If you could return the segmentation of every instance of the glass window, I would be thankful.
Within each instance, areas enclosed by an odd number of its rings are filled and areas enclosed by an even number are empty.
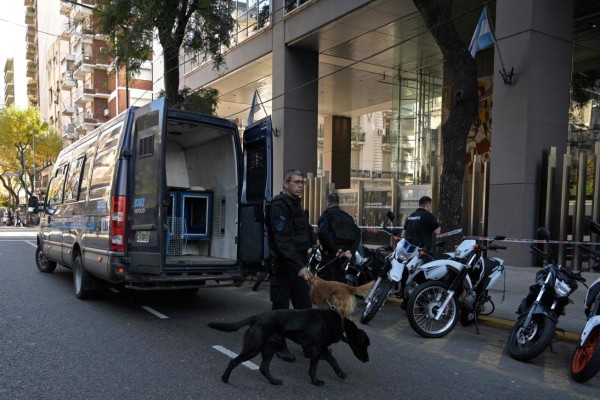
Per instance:
[[[116,147],[113,147],[102,152],[99,152],[95,159],[91,177],[89,198],[92,199],[105,198],[109,195],[113,172],[115,167],[115,163]]]
[[[76,160],[72,161],[66,178],[65,187],[65,193],[64,197],[66,202],[71,202],[78,201],[80,196],[80,188],[81,178],[83,166],[85,163],[85,157],[81,157]]]
[[[50,184],[49,191],[47,197],[49,206],[52,207],[63,203],[63,193],[65,177],[65,173],[68,167],[66,164],[57,170]]]
[[[120,129],[121,131],[122,124],[120,124],[115,127],[109,130],[104,131],[100,135],[98,145],[98,151],[101,151],[117,145],[118,143],[119,135]]]

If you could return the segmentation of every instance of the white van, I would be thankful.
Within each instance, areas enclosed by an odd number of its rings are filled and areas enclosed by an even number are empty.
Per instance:
[[[166,109],[164,99],[158,99],[143,107],[129,109],[61,151],[54,166],[40,217],[36,256],[37,268],[43,272],[53,272],[58,264],[72,268],[76,297],[87,298],[102,282],[126,288],[144,290],[176,289],[194,291],[209,280],[240,280],[242,270],[262,270],[268,249],[263,223],[264,203],[272,198],[272,142],[270,117],[261,120],[244,130],[243,153],[237,127],[234,123],[220,118],[190,112]]]

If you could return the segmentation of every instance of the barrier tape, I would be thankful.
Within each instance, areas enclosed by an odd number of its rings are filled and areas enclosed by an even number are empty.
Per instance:
[[[462,228],[460,228],[455,230],[443,233],[438,234],[437,233],[436,238],[441,238],[451,236],[458,234],[462,232]]]
[[[600,243],[596,242],[584,242],[574,241],[552,240],[545,241],[547,240],[530,239],[510,238],[506,238],[502,240],[503,242],[524,243],[549,244],[558,244],[575,245],[579,245],[579,244],[588,246],[593,245],[600,245]],[[496,238],[492,237],[466,236],[465,235],[464,239],[480,240],[485,241],[490,241]]]

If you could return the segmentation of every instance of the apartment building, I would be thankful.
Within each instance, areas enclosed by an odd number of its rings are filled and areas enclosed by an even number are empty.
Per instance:
[[[37,0],[24,0],[25,9],[26,39],[26,52],[27,68],[26,75],[28,79],[27,86],[27,96],[29,105],[34,107],[39,105],[39,97],[38,48],[38,15]]]
[[[4,106],[8,107],[14,104],[15,97],[14,78],[14,58],[8,58],[5,63],[4,70],[4,81],[5,85],[4,90]]]
[[[77,5],[70,2],[60,1],[59,8],[53,11],[62,15],[60,34],[49,48],[45,58],[47,77],[46,82],[48,97],[45,107],[48,111],[48,120],[67,142],[75,140],[99,126],[132,105],[141,106],[152,100],[153,96],[152,85],[152,65],[150,61],[143,65],[140,74],[133,79],[126,79],[124,72],[117,69],[113,60],[109,55],[109,44],[105,37],[93,31],[92,18],[95,0],[80,0]]]

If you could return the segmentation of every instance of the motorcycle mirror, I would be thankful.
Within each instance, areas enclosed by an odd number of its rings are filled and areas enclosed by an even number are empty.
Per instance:
[[[446,242],[444,241],[437,241],[435,244],[436,247],[444,247],[446,244]]]
[[[596,234],[600,234],[600,224],[591,220],[590,220],[588,224],[590,231]]]
[[[543,240],[548,240],[550,237],[550,232],[547,228],[543,227],[540,227],[537,232],[538,233],[538,237]]]
[[[500,241],[506,239],[506,236],[496,236],[495,235],[494,240],[498,240]]]
[[[395,219],[395,215],[392,211],[388,211],[386,215],[388,219],[394,223]]]

